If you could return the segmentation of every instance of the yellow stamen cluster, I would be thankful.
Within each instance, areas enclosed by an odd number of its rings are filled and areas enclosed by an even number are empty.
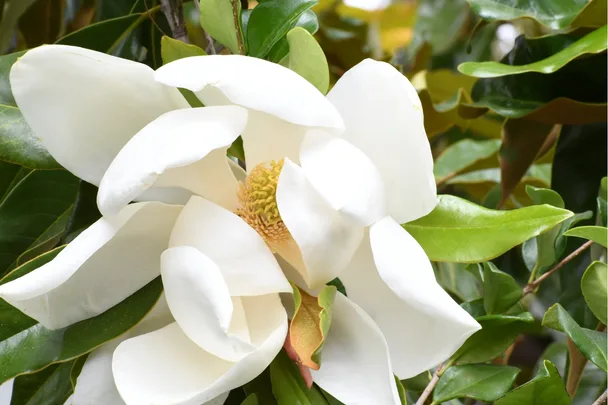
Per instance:
[[[277,184],[284,160],[278,162],[274,161],[257,165],[250,173],[244,181],[239,184],[238,195],[240,206],[236,213],[248,223],[269,244],[275,243],[290,238],[289,232],[282,220],[277,206],[276,197]]]

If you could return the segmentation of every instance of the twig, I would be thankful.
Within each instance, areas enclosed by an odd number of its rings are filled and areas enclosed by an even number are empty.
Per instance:
[[[569,338],[567,338],[567,342],[570,362],[567,378],[566,389],[570,397],[573,399],[580,383],[587,360]]]
[[[523,296],[524,296],[534,291],[538,286],[541,283],[550,276],[587,249],[595,242],[589,241],[581,245],[581,246],[559,262],[558,264],[535,280],[526,286],[523,291]]]
[[[182,0],[160,0],[162,10],[166,17],[174,38],[188,44],[189,42],[185,25]]]
[[[240,0],[231,0],[233,12],[234,25],[236,32],[237,42],[240,55],[245,55],[245,50],[243,38],[241,30],[239,10],[239,6],[241,6]]]
[[[607,390],[591,405],[600,405],[607,402],[608,397],[608,390]]]
[[[423,405],[432,392],[439,379],[441,374],[443,370],[443,363],[437,367],[431,379],[419,398],[418,399],[415,405]]]

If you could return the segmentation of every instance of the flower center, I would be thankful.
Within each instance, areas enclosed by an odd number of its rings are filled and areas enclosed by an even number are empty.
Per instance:
[[[277,185],[280,173],[283,166],[284,160],[274,161],[257,165],[246,178],[244,182],[239,182],[238,195],[240,206],[235,213],[246,221],[251,227],[255,229],[264,240],[268,244],[285,240],[289,238],[290,234],[281,218],[276,201],[276,195]]]

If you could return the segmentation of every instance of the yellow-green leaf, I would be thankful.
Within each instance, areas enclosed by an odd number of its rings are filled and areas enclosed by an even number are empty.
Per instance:
[[[324,52],[312,35],[305,29],[301,27],[296,27],[287,33],[287,41],[289,45],[289,53],[287,57],[287,67],[306,79],[324,94],[327,93],[329,86],[329,70],[327,61]]]
[[[194,56],[202,56],[206,55],[205,51],[199,47],[195,45],[185,43],[167,36],[163,36],[161,39],[161,54],[163,65],[183,58]]]
[[[200,22],[203,29],[216,40],[229,49],[232,53],[237,54],[243,53],[239,48],[238,36],[242,36],[240,22],[240,11],[241,3],[237,0],[200,0]],[[235,25],[235,20],[233,8],[233,2],[237,8],[236,13],[238,17]]]
[[[581,281],[581,290],[587,304],[596,317],[604,324],[608,324],[608,266],[604,263],[596,261],[591,264],[586,270]]]
[[[608,229],[604,227],[596,226],[583,226],[581,227],[573,228],[569,230],[564,233],[565,236],[572,236],[586,239],[591,240],[601,245],[606,249],[608,246]]]
[[[320,368],[320,362],[321,352],[324,340],[327,335],[331,323],[333,303],[337,289],[333,286],[325,286],[320,292],[318,297],[312,296],[294,286],[294,299],[295,309],[293,318],[291,322],[289,338],[292,346],[304,366],[317,370]]]

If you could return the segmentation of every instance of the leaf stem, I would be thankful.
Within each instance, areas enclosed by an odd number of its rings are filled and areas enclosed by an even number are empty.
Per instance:
[[[606,403],[606,402],[608,398],[608,390],[607,390],[591,405],[600,405]]]
[[[566,389],[571,398],[573,398],[578,388],[587,360],[569,338],[567,338],[567,342],[569,355],[570,364],[567,377]]]
[[[551,269],[543,274],[537,279],[527,285],[523,290],[523,297],[530,293],[534,291],[543,281],[552,275],[552,274],[560,269],[566,264],[575,258],[591,246],[595,242],[591,241],[587,241],[577,249],[569,255],[563,259],[555,266]]]
[[[174,38],[185,43],[189,43],[188,37],[185,25],[184,17],[182,0],[160,0],[162,10],[166,17]]]
[[[451,366],[451,362],[449,362],[444,365],[440,364],[435,371],[430,381],[418,399],[415,405],[423,405],[432,392],[440,377],[444,370]]]
[[[239,7],[241,6],[240,0],[231,0],[234,20],[234,25],[236,32],[237,42],[240,55],[245,55],[245,50],[243,37],[241,28],[240,19]]]

